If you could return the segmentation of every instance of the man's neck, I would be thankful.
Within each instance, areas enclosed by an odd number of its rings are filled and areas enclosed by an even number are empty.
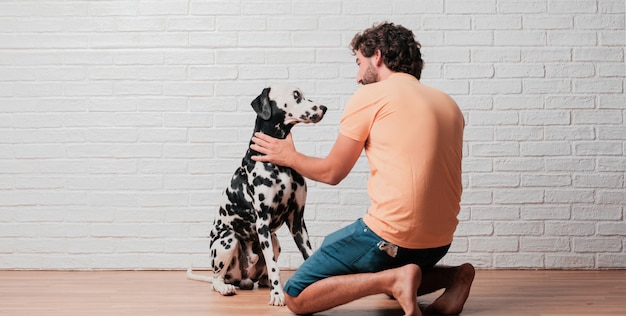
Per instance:
[[[383,64],[383,66],[378,68],[378,81],[382,81],[387,79],[387,78],[393,74],[398,73],[389,69]]]

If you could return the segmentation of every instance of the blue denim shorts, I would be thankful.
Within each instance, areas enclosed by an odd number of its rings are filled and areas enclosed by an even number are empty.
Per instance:
[[[442,247],[429,249],[409,249],[398,247],[397,255],[393,257],[378,247],[380,241],[386,242],[367,227],[360,218],[354,223],[339,230],[327,236],[320,248],[309,257],[286,283],[284,287],[285,292],[295,298],[309,285],[319,280],[333,276],[358,273],[376,272],[405,265],[409,263],[417,264],[424,270],[432,268],[447,252],[450,245]]]

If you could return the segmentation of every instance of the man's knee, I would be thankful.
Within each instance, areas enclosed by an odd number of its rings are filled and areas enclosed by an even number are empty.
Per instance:
[[[293,313],[298,314],[304,314],[299,300],[298,297],[293,297],[286,293],[285,294],[285,301],[286,305]]]

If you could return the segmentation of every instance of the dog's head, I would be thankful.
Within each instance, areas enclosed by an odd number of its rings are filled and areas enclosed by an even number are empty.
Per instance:
[[[279,124],[290,127],[298,123],[317,123],[322,119],[327,109],[325,106],[305,98],[301,90],[295,87],[286,85],[274,85],[264,89],[261,94],[254,99],[251,104],[257,115],[261,120],[269,122],[273,124]]]

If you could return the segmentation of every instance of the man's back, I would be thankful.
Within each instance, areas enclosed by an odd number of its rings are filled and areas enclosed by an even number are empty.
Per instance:
[[[341,134],[357,140],[366,140],[365,149],[371,169],[371,177],[367,186],[372,205],[364,220],[368,226],[383,238],[405,248],[434,248],[450,244],[457,224],[457,217],[462,189],[461,178],[462,142],[464,124],[462,115],[455,102],[443,92],[423,85],[411,75],[396,73],[385,80],[364,86],[357,91],[346,107],[341,127]]]

